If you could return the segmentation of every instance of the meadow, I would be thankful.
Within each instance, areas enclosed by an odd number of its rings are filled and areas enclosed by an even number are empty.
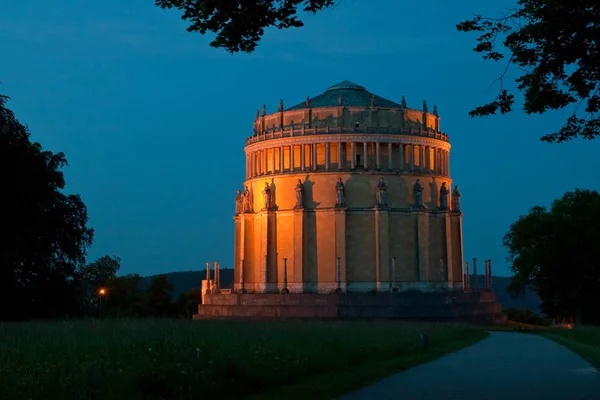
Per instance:
[[[44,399],[98,399],[107,400],[166,399],[295,398],[329,398],[365,385],[384,376],[472,344],[488,335],[483,330],[463,325],[421,324],[393,321],[205,321],[174,320],[86,320],[70,322],[37,322],[10,324],[0,324],[0,396],[3,400]],[[421,347],[420,332],[428,332],[430,345],[426,352]]]

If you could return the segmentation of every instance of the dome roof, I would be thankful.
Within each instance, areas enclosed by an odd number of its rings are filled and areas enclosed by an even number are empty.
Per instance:
[[[364,87],[356,84],[349,81],[345,80],[328,88],[325,92],[315,97],[309,99],[311,108],[338,107],[338,98],[341,98],[341,105],[345,107],[371,107],[373,98],[375,102],[375,107],[394,108],[404,108],[399,104],[368,92]],[[287,109],[285,111],[302,109],[306,108],[306,102],[303,102]]]

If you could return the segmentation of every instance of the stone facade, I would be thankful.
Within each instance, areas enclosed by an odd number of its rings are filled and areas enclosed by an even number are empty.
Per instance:
[[[286,110],[281,102],[277,113],[257,112],[253,135],[246,140],[246,179],[242,193],[237,198],[235,221],[235,290],[251,293],[331,293],[337,289],[351,293],[417,290],[463,289],[462,213],[459,206],[452,203],[450,172],[450,144],[446,135],[440,131],[440,119],[436,111],[415,110],[371,94],[362,87],[343,81],[319,96]],[[342,179],[344,204],[339,204],[340,194],[336,184]],[[422,187],[420,207],[415,190],[416,182]],[[382,177],[385,190],[380,189]]]

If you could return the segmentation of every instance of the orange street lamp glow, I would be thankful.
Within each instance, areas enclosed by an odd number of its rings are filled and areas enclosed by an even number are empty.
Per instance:
[[[103,288],[99,290],[99,294],[102,295],[104,295],[106,292],[107,291]]]

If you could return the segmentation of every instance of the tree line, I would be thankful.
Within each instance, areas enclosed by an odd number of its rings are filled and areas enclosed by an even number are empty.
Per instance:
[[[122,276],[115,275],[120,265],[118,257],[104,256],[84,268],[82,279],[82,285],[85,295],[80,301],[80,307],[76,312],[75,316],[86,317],[114,318],[131,317],[137,318],[144,317],[181,317],[190,318],[196,311],[201,299],[200,288],[182,294],[175,300],[173,296],[174,286],[166,274],[157,275],[152,278],[145,288],[142,277],[138,274],[130,274]]]

